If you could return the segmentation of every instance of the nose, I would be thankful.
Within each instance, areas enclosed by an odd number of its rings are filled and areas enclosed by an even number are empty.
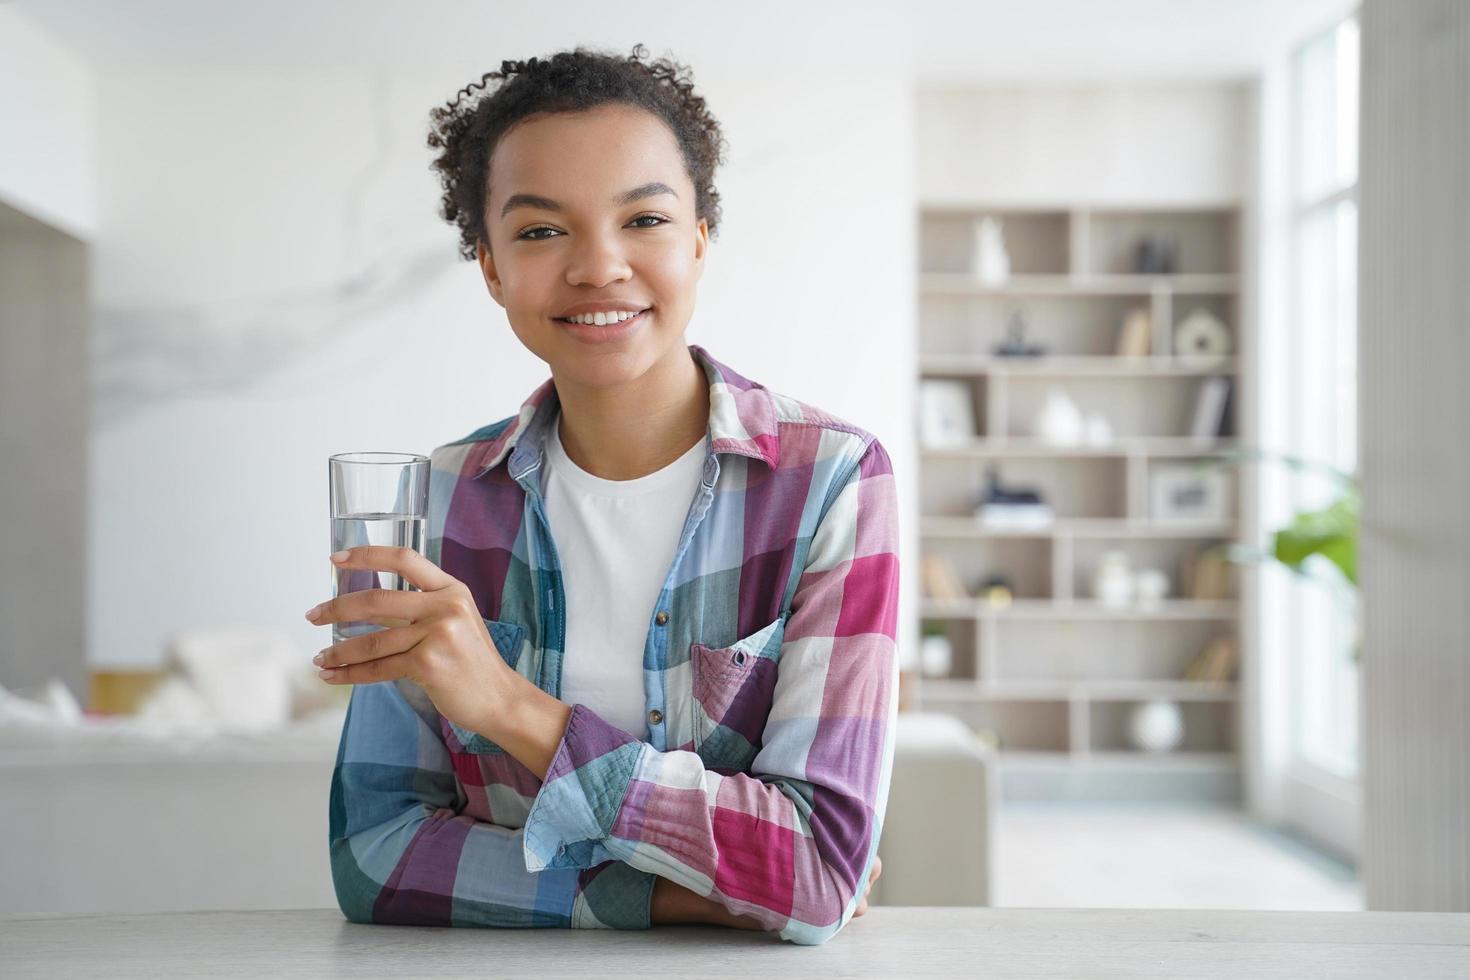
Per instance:
[[[586,232],[578,236],[570,253],[566,273],[566,279],[569,285],[585,285],[597,288],[629,278],[631,272],[618,237],[618,230]]]

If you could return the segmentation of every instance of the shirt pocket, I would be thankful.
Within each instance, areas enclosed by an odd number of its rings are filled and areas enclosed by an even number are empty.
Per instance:
[[[526,629],[524,625],[508,621],[488,619],[482,617],[496,649],[513,671],[517,669],[521,658]],[[463,747],[463,751],[475,754],[504,754],[504,749],[492,741],[441,716],[445,730],[452,731]]]
[[[761,746],[762,734],[772,705],[785,624],[785,616],[728,646],[712,647],[695,641],[690,646],[693,735],[694,749],[709,767],[747,772]]]

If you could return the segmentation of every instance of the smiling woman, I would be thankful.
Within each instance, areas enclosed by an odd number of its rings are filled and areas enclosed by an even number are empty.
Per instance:
[[[869,431],[748,379],[684,338],[720,209],[712,177],[724,139],[681,65],[646,61],[640,45],[626,58],[582,49],[502,64],[431,113],[445,218],[459,228],[461,257],[474,261],[518,341],[548,364],[552,375],[511,415],[432,451],[427,555],[355,553],[351,563],[399,562],[422,590],[393,596],[357,591],[326,611],[391,627],[322,651],[323,665],[343,665],[327,682],[354,684],[331,787],[330,855],[339,905],[352,922],[446,925],[629,928],[690,921],[769,931],[798,944],[822,943],[866,910],[891,773],[896,705],[897,508],[890,457]]]

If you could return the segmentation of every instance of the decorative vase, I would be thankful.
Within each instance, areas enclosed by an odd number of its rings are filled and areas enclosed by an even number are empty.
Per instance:
[[[1103,605],[1116,608],[1128,605],[1133,596],[1134,580],[1130,572],[1126,554],[1117,550],[1110,550],[1104,554],[1093,576],[1093,594]]]
[[[1033,425],[1033,431],[1036,437],[1047,444],[1064,446],[1077,445],[1083,441],[1085,423],[1082,412],[1060,387],[1054,385],[1048,389],[1046,397]]]
[[[1135,576],[1134,589],[1137,600],[1143,604],[1156,604],[1160,602],[1167,596],[1169,588],[1169,580],[1167,574],[1158,568],[1146,568],[1138,571]]]
[[[1001,285],[1010,278],[1010,261],[1003,242],[1003,229],[1001,219],[987,215],[975,224],[975,273],[982,283],[988,285]]]
[[[953,659],[953,649],[949,637],[944,635],[930,635],[922,637],[920,658],[922,672],[925,677],[940,678],[949,677]]]
[[[1135,706],[1129,716],[1128,729],[1130,739],[1134,747],[1149,752],[1169,752],[1181,743],[1183,735],[1183,722],[1181,710],[1175,702],[1163,699],[1152,699]]]

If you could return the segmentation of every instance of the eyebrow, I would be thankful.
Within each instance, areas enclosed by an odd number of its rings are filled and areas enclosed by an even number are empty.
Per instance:
[[[562,212],[563,207],[559,202],[543,196],[532,194],[518,193],[509,197],[503,206],[500,215],[503,219],[514,208],[529,207]],[[641,185],[616,196],[613,202],[615,206],[624,206],[638,200],[667,193],[677,198],[677,193],[663,182],[654,181]]]

